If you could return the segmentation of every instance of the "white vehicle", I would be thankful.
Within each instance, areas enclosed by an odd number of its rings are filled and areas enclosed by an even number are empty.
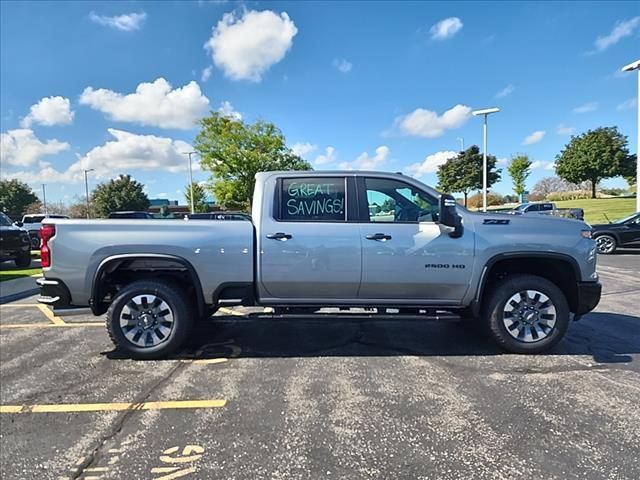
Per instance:
[[[64,215],[44,214],[29,214],[23,216],[22,221],[16,223],[17,226],[28,232],[31,242],[31,249],[39,249],[40,245],[40,239],[39,232],[42,225],[41,224],[42,220],[46,218],[55,219],[68,219],[69,217]]]

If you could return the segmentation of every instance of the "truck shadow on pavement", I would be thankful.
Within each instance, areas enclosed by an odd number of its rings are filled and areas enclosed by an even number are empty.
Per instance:
[[[217,316],[199,324],[196,330],[178,358],[257,357],[385,356],[471,356],[504,355],[479,326],[456,320],[429,320],[418,318],[355,318],[340,316],[273,317],[266,315],[250,315],[245,317]],[[640,317],[620,314],[598,312],[589,314],[579,321],[572,323],[565,340],[544,355],[589,355],[598,363],[632,363],[634,354],[640,354]]]

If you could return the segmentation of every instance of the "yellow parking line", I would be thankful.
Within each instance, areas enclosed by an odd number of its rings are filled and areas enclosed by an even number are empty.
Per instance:
[[[212,408],[220,408],[226,406],[226,400],[222,399],[213,399],[209,400],[189,400],[167,401],[148,402],[138,403],[98,403],[76,404],[17,405],[0,405],[0,413],[67,413],[113,411],[142,410],[187,409]]]
[[[51,310],[47,307],[44,305],[40,305],[39,303],[38,308],[53,324],[57,325],[61,325],[61,326],[66,324],[63,320],[55,316]]]
[[[0,325],[0,330],[9,329],[34,328],[63,328],[86,327],[103,327],[105,323],[101,322],[93,322],[71,323],[64,322],[63,324],[42,323],[24,324],[10,324]]]
[[[246,314],[224,307],[220,307],[218,310],[225,314],[239,316],[246,316]]]
[[[229,360],[226,358],[214,358],[210,359],[207,359],[193,360],[192,364],[215,364],[227,362]]]

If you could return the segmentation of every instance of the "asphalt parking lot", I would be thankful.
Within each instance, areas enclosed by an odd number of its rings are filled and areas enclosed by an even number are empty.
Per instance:
[[[161,361],[133,361],[114,354],[100,317],[53,318],[33,297],[0,306],[0,477],[10,479],[307,479],[311,478],[514,479],[639,479],[640,470],[640,255],[629,252],[599,259],[599,269],[605,292],[598,309],[571,326],[568,336],[552,353],[538,356],[506,355],[460,322],[343,317],[331,320],[320,316],[281,319],[243,309],[226,310],[199,328],[193,340],[177,358]]]

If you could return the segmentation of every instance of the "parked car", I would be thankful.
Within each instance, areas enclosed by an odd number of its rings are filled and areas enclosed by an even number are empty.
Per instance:
[[[534,202],[530,203],[524,203],[519,205],[506,213],[515,214],[541,214],[557,216],[571,218],[575,218],[579,220],[584,220],[584,210],[580,208],[557,208],[555,204],[551,202]]]
[[[28,214],[23,216],[21,221],[16,223],[17,226],[22,228],[28,232],[31,242],[31,249],[39,249],[40,243],[39,231],[40,231],[42,220],[46,218],[53,218],[64,219],[69,217],[64,215],[46,214]]]
[[[95,315],[107,314],[107,331],[118,349],[136,358],[163,357],[179,348],[188,336],[196,318],[207,318],[220,307],[236,305],[299,309],[366,307],[380,309],[425,309],[438,316],[443,309],[485,323],[497,343],[510,352],[535,353],[547,350],[563,338],[570,321],[593,309],[599,302],[601,290],[596,271],[595,243],[589,226],[580,221],[537,215],[508,216],[503,214],[473,213],[458,205],[451,195],[441,194],[413,178],[398,174],[367,172],[296,172],[257,173],[251,222],[188,221],[157,220],[153,222],[115,221],[45,220],[41,256],[44,278],[37,279],[42,291],[38,301],[70,314],[73,307],[89,307]],[[381,204],[390,198],[396,206],[389,220],[370,215],[369,203]]]
[[[592,235],[596,242],[599,254],[610,254],[615,252],[618,247],[631,248],[640,248],[640,211],[617,221],[606,224],[600,224],[592,225]]]
[[[148,212],[142,211],[120,211],[116,212],[111,212],[108,217],[110,219],[154,219],[153,215]]]
[[[10,218],[0,211],[0,262],[14,260],[16,267],[24,268],[30,266],[31,262],[30,250],[31,250],[29,233],[22,229],[12,222]]]
[[[251,221],[251,216],[247,214],[240,212],[212,212],[208,213],[202,213],[186,214],[184,219],[195,220],[246,220]]]

